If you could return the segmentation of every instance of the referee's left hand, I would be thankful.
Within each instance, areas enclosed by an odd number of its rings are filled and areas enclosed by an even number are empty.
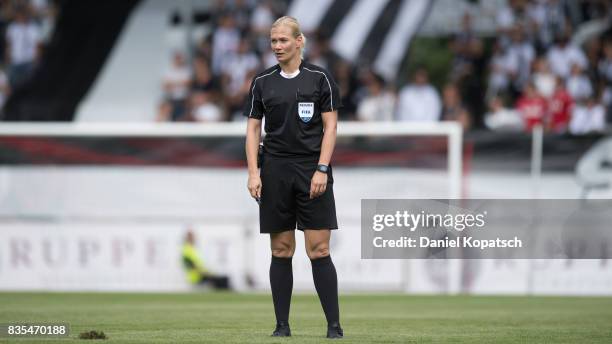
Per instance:
[[[324,193],[326,189],[328,175],[319,171],[316,171],[313,176],[311,180],[310,195],[310,199],[312,199],[318,197]]]

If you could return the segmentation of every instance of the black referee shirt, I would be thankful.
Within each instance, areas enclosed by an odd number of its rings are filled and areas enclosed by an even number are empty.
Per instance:
[[[258,119],[265,117],[265,131],[264,146],[266,152],[272,155],[282,157],[309,157],[318,158],[320,154],[323,131],[322,112],[336,111],[341,105],[339,90],[331,76],[325,69],[303,61],[299,67],[300,73],[292,78],[286,78],[281,75],[281,69],[279,65],[274,66],[256,75],[251,84],[249,96],[245,105],[245,116]]]

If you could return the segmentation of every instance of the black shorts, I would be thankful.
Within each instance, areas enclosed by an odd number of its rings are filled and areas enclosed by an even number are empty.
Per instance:
[[[337,223],[333,187],[333,178],[331,166],[328,171],[328,178],[326,191],[320,196],[310,200],[310,184],[318,163],[318,159],[308,158],[279,158],[266,154],[264,158],[260,173],[262,184],[261,200],[259,213],[260,221],[260,233],[274,233],[297,229],[301,230],[308,229],[338,229]]]

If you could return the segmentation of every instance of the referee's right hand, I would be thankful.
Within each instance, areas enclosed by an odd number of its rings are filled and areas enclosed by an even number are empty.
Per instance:
[[[248,184],[247,186],[250,193],[253,198],[261,198],[261,191],[262,185],[260,176],[256,175],[250,175],[248,179]]]

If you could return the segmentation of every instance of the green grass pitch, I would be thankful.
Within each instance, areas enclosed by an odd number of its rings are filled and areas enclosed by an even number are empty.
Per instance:
[[[290,320],[293,334],[291,338],[270,338],[274,323],[273,310],[270,296],[265,294],[206,293],[182,294],[87,293],[0,293],[0,323],[29,322],[67,322],[71,324],[71,336],[62,340],[48,339],[43,341],[57,343],[92,342],[78,339],[78,333],[89,330],[103,330],[109,339],[92,341],[96,343],[325,343],[326,323],[316,295],[294,295]],[[612,298],[580,297],[420,296],[413,296],[398,294],[372,295],[353,294],[340,296],[341,321],[345,331],[344,343],[612,343]],[[40,342],[44,340],[12,339],[7,342],[21,343]]]

